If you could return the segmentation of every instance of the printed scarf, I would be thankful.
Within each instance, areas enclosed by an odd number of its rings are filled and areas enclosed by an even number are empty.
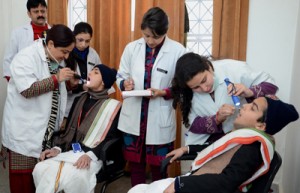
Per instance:
[[[52,137],[55,130],[56,123],[58,111],[59,110],[58,107],[59,101],[58,103],[59,97],[59,85],[54,91],[53,89],[52,101],[50,117],[48,122],[46,131],[44,137],[42,145],[42,149],[43,151],[52,147],[52,143],[53,139]],[[53,75],[57,73],[58,71],[58,64],[56,64],[56,65],[47,58],[48,67],[51,75]],[[53,67],[54,65],[55,67],[55,68]]]

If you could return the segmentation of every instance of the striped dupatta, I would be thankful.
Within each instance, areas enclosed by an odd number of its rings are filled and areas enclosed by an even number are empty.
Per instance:
[[[54,87],[54,89],[52,92],[52,100],[51,111],[48,123],[47,122],[47,127],[45,132],[42,144],[42,147],[43,151],[47,149],[51,149],[52,148],[53,138],[53,134],[56,129],[57,123],[57,119],[59,119],[58,114],[59,110],[60,111],[59,107],[60,103],[59,99],[60,95],[59,86],[59,82],[57,88]],[[60,64],[50,61],[48,57],[46,59],[51,76],[57,73],[59,69],[58,67],[59,65]],[[45,86],[50,86],[46,84]]]
[[[113,121],[121,106],[121,102],[118,101],[114,99],[107,99],[102,105],[97,114],[86,135],[83,141],[83,144],[88,147],[93,148],[95,147],[102,142],[105,138],[110,128]]]
[[[223,137],[212,144],[200,152],[192,164],[192,171],[197,170],[201,167],[206,163],[216,157],[239,145],[243,145],[250,144],[257,141],[261,143],[260,148],[263,162],[260,168],[254,173],[252,177],[241,184],[239,188],[242,192],[247,192],[248,188],[247,186],[253,181],[260,176],[264,174],[269,170],[270,164],[274,154],[275,149],[274,144],[271,138],[265,132],[255,129],[245,128],[243,129],[239,129],[227,134]]]

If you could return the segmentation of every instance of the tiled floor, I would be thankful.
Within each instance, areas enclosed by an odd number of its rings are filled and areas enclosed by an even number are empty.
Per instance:
[[[126,176],[124,176],[108,185],[106,191],[106,193],[125,193],[129,190],[131,186],[130,183],[130,177]],[[0,193],[10,193],[9,188],[8,173],[8,169],[6,168],[5,170],[2,166],[2,162],[0,162]],[[96,186],[95,193],[100,193],[101,188],[102,184],[99,184]]]

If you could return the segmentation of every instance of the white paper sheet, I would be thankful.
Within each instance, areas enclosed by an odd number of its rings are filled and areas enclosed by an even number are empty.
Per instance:
[[[130,97],[137,97],[148,96],[152,96],[152,91],[150,90],[134,90],[130,91],[122,91],[122,95],[123,99]]]

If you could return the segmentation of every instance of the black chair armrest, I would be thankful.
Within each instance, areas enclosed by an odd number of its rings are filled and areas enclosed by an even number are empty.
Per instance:
[[[170,163],[171,157],[169,157],[165,158],[163,161],[162,159],[160,171],[162,175],[163,178],[166,178],[167,176],[167,168]],[[196,158],[197,154],[183,154],[182,156],[176,159],[176,161],[187,160],[194,160]]]
[[[113,138],[109,140],[104,143],[100,151],[100,157],[99,159],[103,161],[103,167],[106,167],[107,165],[107,161],[110,161],[110,155],[112,155],[113,154],[115,149],[119,144],[121,142],[121,138]]]
[[[178,160],[194,160],[196,158],[197,154],[185,154],[180,157],[176,159]]]
[[[97,183],[99,183],[104,182],[101,189],[101,193],[105,192],[107,185],[124,175],[124,167],[126,162],[125,161],[122,152],[122,147],[123,141],[121,137],[115,137],[117,138],[112,138],[103,142],[101,145],[99,159],[102,160],[103,164],[101,168],[96,177],[97,177]]]

